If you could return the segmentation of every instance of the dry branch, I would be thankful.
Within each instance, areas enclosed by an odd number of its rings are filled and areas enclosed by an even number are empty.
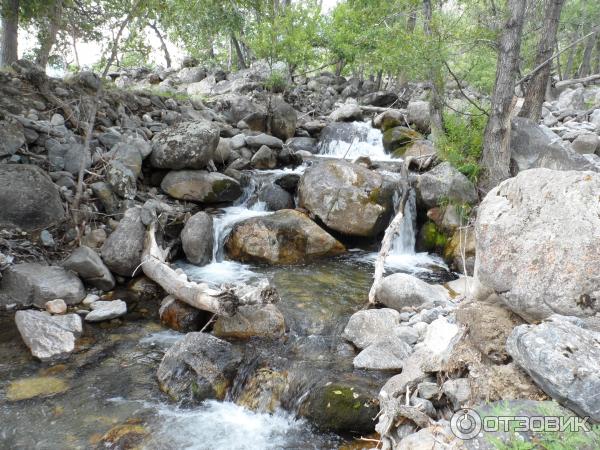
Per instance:
[[[560,81],[555,83],[554,86],[557,89],[572,85],[581,83],[583,84],[590,83],[598,81],[600,81],[600,74],[596,74],[587,77],[575,79]]]
[[[230,316],[234,315],[239,306],[272,303],[278,301],[278,296],[275,290],[271,288],[266,280],[262,281],[258,286],[240,285],[222,286],[216,289],[210,287],[205,283],[190,282],[185,274],[174,270],[165,262],[166,254],[159,246],[155,238],[156,222],[152,222],[147,229],[141,267],[146,276],[160,285],[167,293],[196,308],[221,315]]]

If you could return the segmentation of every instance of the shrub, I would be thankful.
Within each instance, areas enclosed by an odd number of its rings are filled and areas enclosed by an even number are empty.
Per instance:
[[[282,73],[278,71],[272,71],[268,78],[265,80],[264,85],[266,89],[273,93],[280,93],[284,92],[285,88],[286,88],[287,84],[286,76]]]

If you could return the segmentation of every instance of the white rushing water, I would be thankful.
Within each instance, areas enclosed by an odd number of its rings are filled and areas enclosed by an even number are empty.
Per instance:
[[[366,156],[375,161],[385,161],[395,159],[385,152],[382,142],[382,134],[380,130],[372,127],[370,123],[366,122],[353,122],[345,125],[352,128],[350,136],[345,135],[342,139],[328,139],[320,144],[320,155],[338,158],[343,158],[352,160],[361,156]]]

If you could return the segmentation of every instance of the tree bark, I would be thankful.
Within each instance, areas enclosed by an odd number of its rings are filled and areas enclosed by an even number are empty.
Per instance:
[[[247,67],[242,50],[240,46],[239,42],[236,38],[234,33],[231,33],[231,39],[236,52],[237,57],[238,61],[238,68],[241,69],[246,69]]]
[[[590,75],[591,71],[591,63],[593,50],[596,42],[596,37],[593,35],[588,38],[585,46],[583,55],[582,62],[576,75],[580,78]]]
[[[125,19],[121,23],[112,43],[111,52],[110,56],[105,66],[101,77],[105,78],[107,75],[113,62],[117,59],[118,50],[121,37],[124,31],[126,26],[130,23],[134,16],[135,12],[137,8],[137,3],[133,5],[131,10]]]
[[[443,110],[444,81],[438,64],[433,56],[431,60],[429,69],[431,86],[430,113],[430,117],[431,137],[434,143],[438,142],[440,138],[444,134],[443,125],[443,118],[442,114]],[[430,39],[432,35],[431,23],[432,19],[432,5],[431,0],[423,0],[424,28],[424,32]]]
[[[600,72],[600,33],[597,34],[596,47],[596,55],[595,60],[594,73],[599,74]]]
[[[518,116],[529,118],[537,122],[540,118],[546,91],[551,72],[551,62],[547,62],[540,70],[533,74],[527,85],[524,104]],[[538,44],[535,61],[535,66],[544,63],[552,56],[555,45],[561,11],[564,4],[565,0],[547,0],[544,22],[542,28],[542,35]]]
[[[2,26],[2,40],[0,48],[0,67],[4,67],[8,66],[18,59],[18,35],[19,13],[19,0],[5,0],[1,6]]]
[[[167,68],[171,68],[172,60],[171,62],[171,57],[163,37],[160,31],[156,22],[153,22],[148,24],[150,27],[155,33],[158,38],[165,58],[166,66]]]
[[[56,0],[52,6],[48,19],[48,23],[46,29],[41,29],[39,35],[40,47],[37,53],[35,63],[44,69],[45,69],[48,63],[50,54],[56,41],[57,34],[61,26],[63,9],[63,0]]]
[[[514,96],[515,80],[518,68],[526,0],[508,0],[507,9],[510,15],[503,28],[499,41],[499,50],[495,82],[492,97],[492,102],[490,114],[484,133],[483,153],[481,163],[484,169],[484,173],[479,186],[486,192],[510,176],[509,168],[510,164],[510,124],[511,104]]]

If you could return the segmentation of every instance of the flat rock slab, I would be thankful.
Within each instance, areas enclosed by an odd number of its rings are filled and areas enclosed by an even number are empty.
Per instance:
[[[354,358],[353,363],[355,368],[379,370],[398,370],[402,369],[405,360],[412,352],[412,347],[400,338],[390,337],[374,343],[370,345],[363,350]]]
[[[67,357],[74,350],[75,336],[81,335],[82,329],[82,325],[81,318],[75,314],[71,314],[59,316],[53,316],[44,311],[28,310],[17,311],[15,315],[15,322],[23,340],[30,350],[33,356],[43,361],[50,361]]]
[[[522,325],[515,328],[507,341],[507,350],[517,364],[527,372],[541,389],[560,403],[582,416],[588,416],[595,422],[600,422],[600,333],[580,327],[583,322],[576,318],[557,315],[553,315],[545,322],[538,325]]]
[[[97,322],[114,319],[124,315],[127,311],[127,306],[125,302],[121,300],[115,300],[111,301],[97,301],[91,304],[92,311],[86,315],[85,320],[88,322]]]
[[[358,348],[363,349],[374,343],[383,339],[389,334],[391,329],[400,324],[400,313],[395,310],[387,308],[382,309],[362,310],[352,315],[343,332],[342,337],[351,342]]]

